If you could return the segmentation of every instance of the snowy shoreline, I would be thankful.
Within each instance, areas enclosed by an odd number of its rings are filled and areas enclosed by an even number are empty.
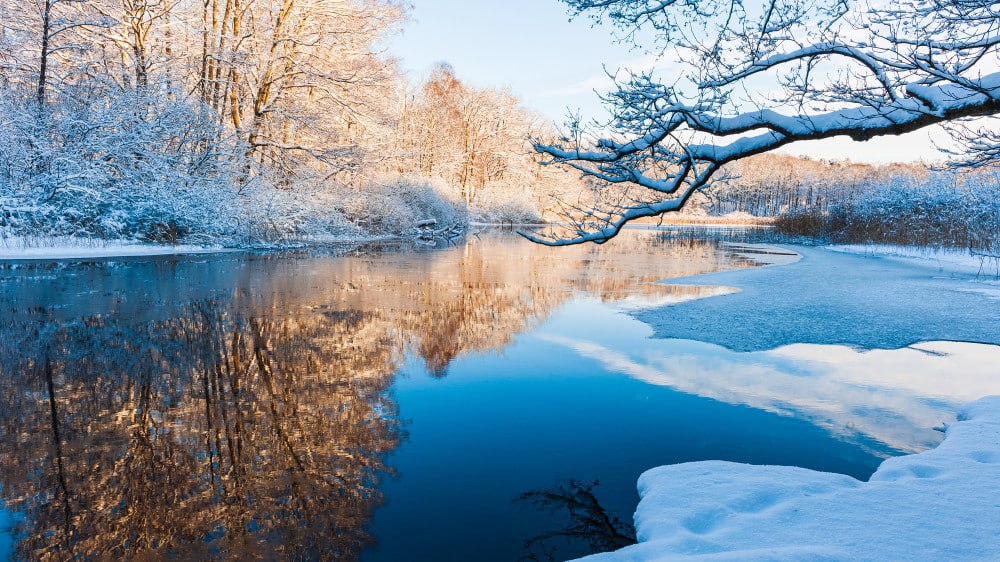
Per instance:
[[[168,244],[145,243],[140,241],[67,237],[36,238],[0,238],[0,261],[33,260],[46,260],[55,261],[64,260],[164,256],[179,255],[233,253],[260,250],[282,250],[320,247],[326,245],[351,245],[399,240],[406,239],[395,237],[356,237],[352,238],[332,237],[305,237],[278,244],[263,246],[230,247],[218,245]]]
[[[57,239],[47,239],[40,242],[17,239],[0,239],[0,260],[56,260],[85,258],[130,257],[211,253],[233,251],[222,247],[187,245],[171,245],[143,243],[121,240],[105,240],[70,238],[61,238]]]
[[[1000,488],[1000,396],[989,396],[967,405],[957,416],[957,421],[947,427],[945,440],[935,449],[885,460],[867,483],[848,476],[783,466],[758,466],[719,461],[696,462],[653,468],[639,478],[640,503],[634,516],[639,544],[581,559],[590,562],[677,560],[693,558],[700,560],[987,560],[1000,553],[1000,502],[994,492]]]
[[[641,499],[634,516],[639,543],[613,552],[598,554],[582,559],[591,562],[697,560],[986,560],[1000,555],[1000,502],[991,491],[1000,489],[1000,396],[988,396],[963,407],[939,447],[885,460],[867,483],[847,476],[788,466],[762,466],[719,461],[703,461],[652,468],[641,475],[638,486]],[[738,352],[781,349],[795,343],[838,343],[861,349],[896,349],[916,341],[961,340],[997,343],[996,281],[975,257],[963,252],[934,251],[891,246],[844,246],[810,247],[780,245],[798,252],[802,259],[763,267],[661,281],[666,284],[735,286],[740,292],[687,303],[665,314],[655,308],[635,315],[654,328],[657,337],[698,339],[697,335],[713,334],[711,342]],[[728,328],[718,326],[724,318]]]
[[[851,244],[822,246],[831,251],[893,261],[935,269],[941,273],[979,276],[987,279],[1000,277],[1000,257],[974,255],[965,250],[898,246],[900,245]]]

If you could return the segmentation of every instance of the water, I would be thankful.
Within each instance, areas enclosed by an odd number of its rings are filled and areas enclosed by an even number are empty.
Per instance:
[[[363,249],[339,255],[289,254],[101,260],[70,265],[17,265],[0,270],[0,493],[7,509],[0,516],[0,546],[21,556],[236,558],[360,558],[364,560],[514,560],[526,556],[564,558],[589,552],[588,541],[545,540],[526,550],[525,541],[569,526],[565,510],[514,499],[530,491],[591,491],[606,511],[629,522],[637,500],[635,481],[643,470],[662,464],[709,459],[795,465],[867,478],[884,457],[933,447],[941,437],[932,427],[949,419],[968,395],[997,389],[986,368],[1000,359],[994,346],[938,342],[892,351],[865,352],[838,346],[792,346],[764,352],[739,353],[699,341],[658,339],[628,311],[733,292],[735,288],[658,285],[660,279],[757,265],[790,258],[712,240],[663,240],[654,232],[634,231],[612,244],[553,250],[532,245],[510,234],[484,233],[466,245],[440,250]],[[965,384],[939,384],[943,374],[961,372]],[[905,365],[908,378],[883,376],[894,365]]]

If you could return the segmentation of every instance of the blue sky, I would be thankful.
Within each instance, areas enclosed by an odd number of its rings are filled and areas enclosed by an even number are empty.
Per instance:
[[[557,0],[411,0],[411,17],[401,33],[389,43],[389,53],[399,59],[403,69],[415,80],[423,78],[437,61],[450,63],[461,80],[479,87],[510,88],[527,106],[544,114],[557,123],[562,123],[567,109],[581,110],[585,117],[606,115],[594,90],[606,89],[610,83],[605,74],[605,67],[612,71],[623,67],[642,68],[654,65],[664,67],[665,63],[646,53],[615,42],[609,27],[595,27],[588,18],[580,17],[570,22],[565,4]],[[879,162],[941,159],[930,138],[940,143],[947,142],[942,134],[920,131],[906,135],[858,143],[842,138],[789,146],[783,152],[826,158]]]
[[[460,79],[477,86],[510,87],[528,106],[560,120],[567,106],[583,109],[590,113],[600,111],[600,104],[593,92],[594,87],[606,84],[602,63],[616,67],[639,55],[625,46],[615,43],[608,28],[593,28],[588,18],[578,18],[571,23],[565,5],[557,0],[510,0],[502,1],[410,0],[414,8],[402,34],[391,43],[390,52],[400,59],[403,68],[415,79],[425,76],[433,65],[439,61],[451,63]]]

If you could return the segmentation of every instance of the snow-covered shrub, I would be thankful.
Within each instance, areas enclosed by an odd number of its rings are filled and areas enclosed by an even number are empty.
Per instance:
[[[834,242],[849,243],[876,243],[964,248],[974,252],[996,255],[1000,252],[1000,175],[997,171],[981,172],[972,174],[936,173],[923,180],[917,178],[898,176],[871,186],[856,196],[825,211],[814,208],[802,208],[778,216],[775,225],[779,231],[791,234],[817,237]]]
[[[468,212],[463,202],[453,195],[455,191],[439,180],[407,176],[388,176],[374,179],[364,186],[340,188],[341,200],[338,205],[339,210],[361,228],[373,234],[390,235],[403,235],[413,230],[420,222],[434,220],[439,227],[468,224]]]
[[[330,189],[306,185],[279,189],[276,179],[263,174],[250,176],[244,158],[246,148],[220,128],[210,111],[191,101],[173,100],[160,91],[126,92],[95,102],[69,96],[39,112],[28,96],[0,96],[0,237],[63,237],[140,240],[154,242],[241,245],[275,241],[304,236],[353,235],[359,231],[337,209],[338,200]]]
[[[47,235],[151,240],[172,243],[184,238],[224,239],[239,234],[233,181],[238,169],[236,154],[204,110],[183,101],[172,101],[154,92],[126,92],[97,102],[68,96],[62,102],[48,106],[42,114],[31,102],[21,103],[13,96],[4,99],[0,124],[0,217],[0,228],[10,234]]]
[[[238,200],[241,205],[240,216],[243,234],[249,244],[277,242],[305,237],[354,237],[365,234],[360,228],[350,222],[337,207],[341,201],[338,190],[323,186],[301,185],[291,189],[275,188],[272,183],[261,181],[244,188]]]
[[[542,222],[540,213],[531,199],[530,194],[525,191],[515,191],[508,186],[492,185],[478,193],[471,209],[473,219],[477,222],[496,224],[500,223],[509,224],[534,224]]]

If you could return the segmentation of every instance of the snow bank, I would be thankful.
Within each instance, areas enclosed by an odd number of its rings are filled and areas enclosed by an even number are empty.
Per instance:
[[[941,273],[981,276],[983,281],[1000,276],[1000,260],[994,257],[983,255],[974,255],[965,250],[947,249],[929,249],[896,245],[868,244],[846,244],[825,246],[832,251],[853,254],[882,259],[887,259],[935,270]]]
[[[122,240],[98,240],[66,237],[36,239],[16,238],[0,238],[0,259],[63,259],[142,256],[202,253],[225,251],[220,248],[189,245],[177,245],[145,244]]]
[[[881,560],[994,560],[1000,553],[1000,425],[1000,395],[977,400],[964,408],[938,448],[918,454],[892,458],[884,462],[867,483],[846,476],[792,467],[749,465],[717,461],[689,463],[655,468],[644,473],[638,482],[641,500],[635,515],[639,544],[616,551],[585,558],[589,562],[676,560]]]

